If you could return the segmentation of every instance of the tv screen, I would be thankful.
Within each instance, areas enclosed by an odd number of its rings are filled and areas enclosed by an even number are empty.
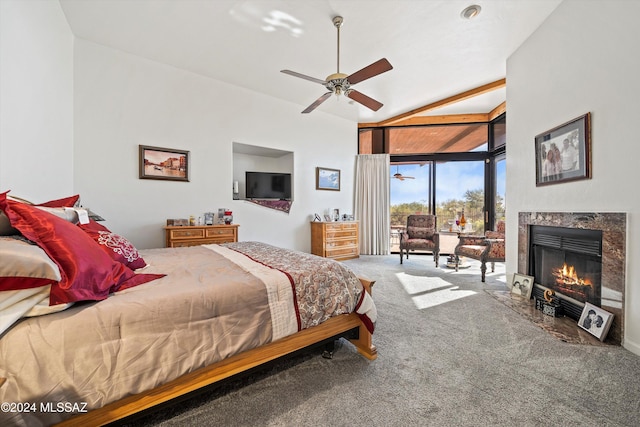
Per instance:
[[[246,171],[246,198],[251,199],[280,199],[291,200],[291,173],[285,173],[251,172]]]

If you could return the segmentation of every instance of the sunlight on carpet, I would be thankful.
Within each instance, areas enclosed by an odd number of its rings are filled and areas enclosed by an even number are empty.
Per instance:
[[[477,292],[470,290],[462,290],[457,286],[439,277],[434,277],[414,276],[404,273],[397,273],[396,276],[404,288],[407,293],[411,296],[414,303],[418,309],[423,309],[432,307],[469,296],[475,295]]]

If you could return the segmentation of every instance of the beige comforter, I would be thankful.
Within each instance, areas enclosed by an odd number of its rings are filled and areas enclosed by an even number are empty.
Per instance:
[[[65,419],[77,412],[100,407],[115,400],[150,389],[196,369],[319,323],[334,315],[355,311],[359,307],[366,307],[375,322],[375,310],[370,301],[363,303],[365,293],[357,278],[339,263],[254,242],[182,248],[145,250],[141,252],[149,266],[143,272],[168,274],[164,278],[120,292],[99,303],[79,304],[63,312],[20,321],[0,338],[0,376],[8,379],[0,388],[0,425],[45,425]],[[308,272],[309,266],[320,271]]]

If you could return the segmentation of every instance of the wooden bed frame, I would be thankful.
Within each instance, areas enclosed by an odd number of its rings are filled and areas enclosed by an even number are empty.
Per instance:
[[[317,326],[303,330],[279,340],[234,356],[184,375],[168,383],[148,391],[127,397],[90,412],[77,415],[56,425],[59,426],[69,426],[104,425],[122,419],[171,400],[259,366],[354,329],[358,328],[358,338],[350,340],[361,355],[370,360],[377,359],[377,350],[372,341],[372,337],[356,313],[346,315],[336,316]],[[369,294],[375,282],[366,279],[359,279]]]

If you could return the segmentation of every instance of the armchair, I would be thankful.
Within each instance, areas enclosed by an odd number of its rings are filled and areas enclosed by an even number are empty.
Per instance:
[[[407,219],[407,226],[405,232],[400,234],[400,263],[403,264],[403,256],[405,253],[408,260],[410,250],[425,250],[433,253],[435,264],[438,268],[439,260],[439,235],[437,232],[437,217],[434,215],[409,215]]]
[[[466,236],[460,235],[459,242],[454,251],[456,257],[455,266],[457,272],[459,268],[459,261],[461,256],[475,259],[481,261],[481,281],[485,283],[486,269],[486,263],[491,261],[491,272],[495,272],[495,262],[505,262],[505,221],[499,221],[496,225],[496,231],[486,231],[484,236],[471,236],[473,235]]]

